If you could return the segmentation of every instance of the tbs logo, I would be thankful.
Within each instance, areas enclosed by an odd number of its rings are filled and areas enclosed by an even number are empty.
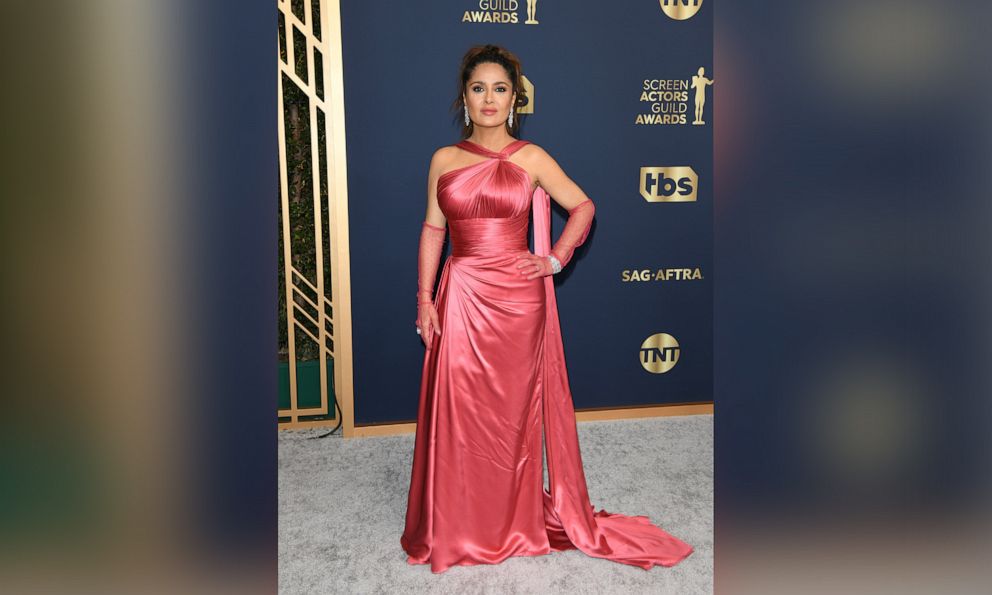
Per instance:
[[[640,167],[640,193],[647,202],[695,202],[697,198],[698,176],[690,166],[668,166],[666,167]]]

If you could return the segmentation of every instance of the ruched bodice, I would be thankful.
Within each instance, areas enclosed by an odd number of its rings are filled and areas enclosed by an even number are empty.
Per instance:
[[[442,173],[437,182],[438,204],[448,221],[478,218],[509,218],[527,212],[530,207],[532,182],[526,170],[509,160],[509,156],[529,142],[525,140],[515,140],[498,153],[467,140],[463,140],[454,146],[489,158]]]
[[[527,250],[528,211],[515,216],[504,218],[479,218],[455,220],[449,220],[452,253],[454,257],[497,254],[516,251]]]
[[[509,156],[530,141],[514,140],[500,151],[493,151],[466,139],[454,146],[487,158],[480,161],[445,172],[438,178],[437,195],[439,205],[447,220],[451,232],[452,256],[497,254],[527,249],[528,214],[531,204],[531,179],[525,169],[509,160]]]

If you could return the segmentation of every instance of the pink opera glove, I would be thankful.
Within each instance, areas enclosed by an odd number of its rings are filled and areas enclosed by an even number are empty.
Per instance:
[[[523,254],[518,256],[517,268],[528,280],[552,275],[561,270],[571,259],[576,247],[584,242],[590,230],[595,211],[595,207],[590,198],[569,210],[569,217],[562,232],[548,256],[541,257],[530,253]],[[562,268],[555,272],[552,262],[552,256],[558,260]]]
[[[559,260],[563,269],[571,259],[575,249],[586,240],[595,214],[595,207],[592,199],[588,199],[569,210],[569,216],[565,226],[557,241],[550,252]]]
[[[439,324],[437,312],[433,302],[433,289],[443,249],[443,243],[446,232],[445,228],[436,226],[424,221],[422,225],[419,247],[418,270],[418,290],[417,294],[418,310],[417,326],[421,331],[421,338],[429,350],[435,333],[440,334]]]

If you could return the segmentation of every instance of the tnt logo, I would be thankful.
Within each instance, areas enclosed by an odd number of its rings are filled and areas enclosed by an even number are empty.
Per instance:
[[[666,167],[640,167],[640,193],[647,202],[695,202],[697,198],[698,176],[690,166],[668,166]]]
[[[702,0],[659,0],[663,12],[669,17],[676,20],[687,20],[697,13],[702,3]]]
[[[670,335],[663,333],[657,333],[647,338],[642,344],[639,351],[640,361],[643,368],[650,373],[659,374],[665,373],[673,368],[679,360],[680,354],[680,347],[676,339]]]

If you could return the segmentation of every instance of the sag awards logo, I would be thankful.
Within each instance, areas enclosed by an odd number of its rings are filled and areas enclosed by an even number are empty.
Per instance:
[[[680,347],[676,339],[667,333],[657,333],[647,338],[642,344],[639,351],[640,361],[643,368],[650,373],[659,374],[666,373],[676,365],[680,356]]]
[[[635,124],[670,124],[683,125],[687,123],[690,97],[692,95],[694,112],[693,125],[704,125],[704,108],[706,101],[706,87],[714,84],[714,80],[706,77],[704,67],[699,67],[697,74],[688,79],[644,79],[640,101],[649,104],[650,113],[641,113],[636,116]]]
[[[660,167],[641,167],[639,184],[640,194],[647,202],[695,202],[697,198],[698,176],[690,166],[662,166]]]
[[[536,17],[537,0],[526,0],[522,2],[518,0],[478,0],[478,9],[465,10],[461,20],[464,23],[482,23],[515,24],[520,23],[519,10],[526,3],[526,19],[522,23],[532,25],[540,24]]]
[[[697,13],[702,3],[702,0],[659,0],[663,12],[669,17],[676,20],[687,20]]]
[[[621,281],[625,283],[636,282],[682,281],[691,281],[702,280],[703,276],[699,267],[692,268],[624,269],[621,274]]]
[[[526,102],[521,106],[516,108],[515,112],[519,114],[534,114],[535,100],[535,88],[533,84],[526,76],[521,73],[522,82],[526,97]]]

